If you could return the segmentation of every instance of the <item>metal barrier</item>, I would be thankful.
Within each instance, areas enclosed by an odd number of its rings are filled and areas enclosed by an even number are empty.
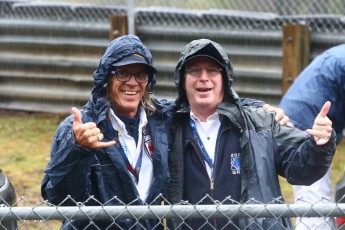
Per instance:
[[[77,201],[75,206],[55,206],[43,201],[39,205],[33,206],[27,203],[23,197],[16,203],[24,201],[27,207],[5,206],[0,206],[0,227],[4,221],[17,221],[19,228],[31,229],[31,223],[35,223],[35,229],[55,229],[59,225],[59,221],[65,221],[65,224],[78,220],[82,220],[87,221],[89,227],[93,227],[97,226],[97,221],[106,220],[109,224],[107,229],[121,229],[119,223],[124,220],[132,223],[134,229],[136,225],[140,225],[140,221],[148,219],[157,221],[156,229],[160,228],[164,226],[169,229],[168,222],[173,220],[181,225],[188,226],[188,220],[197,220],[212,229],[216,229],[209,224],[211,219],[213,220],[218,218],[225,219],[229,225],[234,225],[236,229],[244,229],[235,223],[237,219],[243,219],[248,220],[248,229],[261,229],[260,225],[258,220],[268,218],[274,219],[274,225],[279,222],[279,218],[291,218],[295,226],[295,217],[322,217],[324,221],[328,218],[341,217],[345,217],[345,204],[322,200],[314,204],[299,201],[295,203],[289,204],[282,202],[282,198],[275,199],[268,203],[263,203],[259,201],[252,199],[243,204],[238,203],[229,197],[223,201],[216,201],[212,204],[191,204],[185,201],[172,205],[168,203],[164,197],[161,195],[156,199],[165,201],[165,205],[154,205],[146,204],[138,206],[138,205],[125,204],[116,206],[107,206],[111,202],[123,203],[115,197],[111,200],[102,204],[91,196],[86,203],[90,200],[100,204],[99,206],[85,206],[83,203]],[[281,229],[287,229],[283,225],[279,225]],[[264,229],[269,229],[273,226],[265,226]],[[225,204],[230,201],[234,204]],[[303,225],[303,221],[297,224]],[[70,196],[65,199],[72,199]],[[210,198],[208,195],[204,198]]]
[[[71,106],[81,106],[88,100],[93,83],[92,74],[97,66],[100,58],[109,42],[108,38],[110,26],[108,20],[109,15],[122,15],[126,12],[123,7],[101,7],[65,4],[48,4],[19,1],[1,1],[0,8],[3,11],[0,18],[0,108],[30,111],[39,111],[57,113],[69,112]]]
[[[7,109],[61,113],[69,112],[72,106],[81,106],[88,100],[93,83],[92,74],[96,68],[99,60],[109,42],[109,16],[126,14],[126,7],[122,4],[101,6],[77,4],[58,4],[19,0],[15,1],[5,0],[0,2],[0,108]],[[328,15],[312,16],[283,16],[273,13],[240,12],[223,10],[189,10],[169,8],[148,7],[135,9],[136,33],[153,53],[154,63],[159,71],[155,93],[158,98],[174,99],[177,94],[173,79],[173,72],[182,48],[193,39],[206,37],[216,41],[225,47],[234,66],[235,81],[233,86],[240,96],[260,99],[274,105],[278,104],[281,98],[282,64],[282,26],[286,23],[307,23],[311,31],[311,53],[313,57],[327,48],[343,42],[345,38],[345,17]],[[337,29],[330,32],[328,24]]]

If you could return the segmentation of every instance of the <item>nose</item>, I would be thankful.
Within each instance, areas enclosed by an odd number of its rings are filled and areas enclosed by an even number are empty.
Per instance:
[[[208,80],[208,76],[207,69],[203,69],[205,68],[201,69],[200,80],[204,81],[207,80]]]

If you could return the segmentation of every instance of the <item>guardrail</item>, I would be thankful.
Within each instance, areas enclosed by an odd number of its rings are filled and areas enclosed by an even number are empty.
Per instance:
[[[111,27],[109,21],[110,16],[127,14],[124,6],[114,7],[101,7],[63,4],[33,3],[22,1],[0,1],[0,108],[7,109],[61,113],[69,112],[71,106],[81,106],[88,100],[93,83],[92,74],[97,66],[100,58],[108,44]],[[282,95],[282,60],[283,56],[282,45],[282,26],[286,23],[304,22],[311,26],[311,58],[331,46],[341,43],[345,40],[344,20],[340,17],[313,16],[309,17],[281,17],[275,14],[238,12],[213,10],[204,11],[158,8],[139,8],[135,10],[136,33],[153,53],[154,63],[159,72],[155,93],[158,98],[174,99],[177,94],[173,80],[173,73],[181,50],[190,40],[206,37],[216,41],[225,47],[234,66],[235,79],[233,86],[240,96],[260,99],[274,105],[278,104]],[[319,20],[332,21],[339,29],[339,34],[333,34],[317,27]]]

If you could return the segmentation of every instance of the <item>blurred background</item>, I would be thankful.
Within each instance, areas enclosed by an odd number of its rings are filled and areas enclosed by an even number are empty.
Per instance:
[[[327,0],[323,1],[309,0],[304,1],[292,0],[182,0],[171,1],[155,0],[148,1],[144,0],[58,0],[37,1],[21,0],[1,0],[0,8],[0,109],[7,109],[61,113],[69,112],[70,106],[82,106],[89,97],[93,83],[92,74],[98,64],[99,60],[110,40],[126,33],[137,34],[153,53],[154,64],[159,71],[155,93],[158,98],[175,99],[176,92],[172,77],[181,49],[192,40],[204,37],[217,41],[226,49],[234,66],[234,87],[240,96],[260,99],[274,105],[278,104],[283,94],[303,67],[326,48],[345,42],[345,2],[341,0]],[[301,26],[288,29],[288,25]],[[294,48],[294,56],[288,56]]]
[[[50,145],[56,128],[72,106],[82,106],[88,100],[93,84],[92,75],[110,40],[127,33],[137,34],[152,53],[154,64],[158,70],[156,89],[154,93],[160,98],[174,99],[177,95],[173,80],[173,72],[181,51],[185,45],[194,39],[207,38],[217,41],[225,48],[234,67],[234,81],[233,86],[240,96],[260,99],[277,106],[284,93],[300,72],[314,57],[328,48],[345,42],[345,0],[339,0],[213,0],[116,0],[48,0],[44,1],[22,0],[0,0],[0,167],[11,180],[16,191],[18,199],[15,205],[22,206],[33,206],[41,204],[40,185],[44,169],[50,157]],[[342,144],[338,149],[332,168],[334,185],[344,172],[345,149]],[[282,189],[287,202],[293,202],[291,187],[282,178]],[[25,227],[25,222],[20,223]]]

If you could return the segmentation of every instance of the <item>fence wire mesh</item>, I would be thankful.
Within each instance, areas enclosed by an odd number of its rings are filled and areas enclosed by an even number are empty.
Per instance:
[[[298,0],[226,0],[228,1],[220,0],[215,0],[211,1],[207,0],[176,0],[172,1],[162,0],[129,0],[134,2],[137,7],[148,7],[155,6],[188,9],[208,10],[209,9],[221,9],[242,11],[261,12],[269,12],[276,13],[280,15],[290,15],[323,14],[344,15],[345,2],[342,0],[327,0],[323,1],[313,0],[306,0],[302,1]],[[112,6],[118,5],[126,6],[128,2],[127,0],[60,0],[47,0],[47,2],[63,2],[85,4],[105,5]]]
[[[280,29],[283,23],[308,23],[311,27],[311,31],[322,32],[344,32],[345,24],[345,2],[342,0],[330,0],[324,1],[308,0],[304,1],[294,0],[231,0],[227,1],[217,0],[213,1],[203,0],[180,0],[176,1],[154,0],[52,0],[40,1],[36,0],[4,0],[0,2],[0,17],[11,18],[16,19],[21,18],[59,20],[72,20],[88,22],[107,22],[110,15],[114,15],[125,14],[129,12],[136,14],[136,21],[139,26],[152,23],[164,25],[169,24],[192,27],[206,24],[210,24],[221,29],[251,29],[255,28],[268,29]]]
[[[187,229],[206,229],[291,229],[305,224],[305,220],[311,217],[318,217],[317,224],[314,229],[323,229],[325,225],[332,229],[340,229],[345,226],[332,226],[328,220],[337,217],[345,217],[345,203],[336,203],[323,199],[316,203],[311,204],[302,200],[298,200],[291,204],[284,203],[281,197],[265,203],[252,199],[245,203],[239,203],[229,197],[222,201],[214,200],[207,195],[196,204],[190,204],[187,200],[176,204],[171,204],[161,194],[154,202],[159,201],[161,205],[154,205],[145,203],[141,205],[134,205],[138,200],[125,204],[116,197],[103,203],[91,197],[83,202],[75,201],[72,197],[68,197],[58,205],[50,204],[47,200],[33,205],[23,197],[19,197],[17,201],[12,205],[7,204],[3,199],[0,208],[0,229],[60,229],[61,222],[65,222],[62,229],[172,229],[180,228]],[[283,218],[292,219],[292,226],[287,226],[280,220]],[[65,201],[70,204],[71,200],[75,205],[64,206]],[[204,200],[213,200],[209,204],[204,204]],[[78,222],[83,224],[83,228],[74,223]],[[145,221],[152,221],[149,228]],[[271,225],[262,225],[265,220]],[[88,202],[99,205],[88,206]],[[113,203],[119,203],[115,207]]]

